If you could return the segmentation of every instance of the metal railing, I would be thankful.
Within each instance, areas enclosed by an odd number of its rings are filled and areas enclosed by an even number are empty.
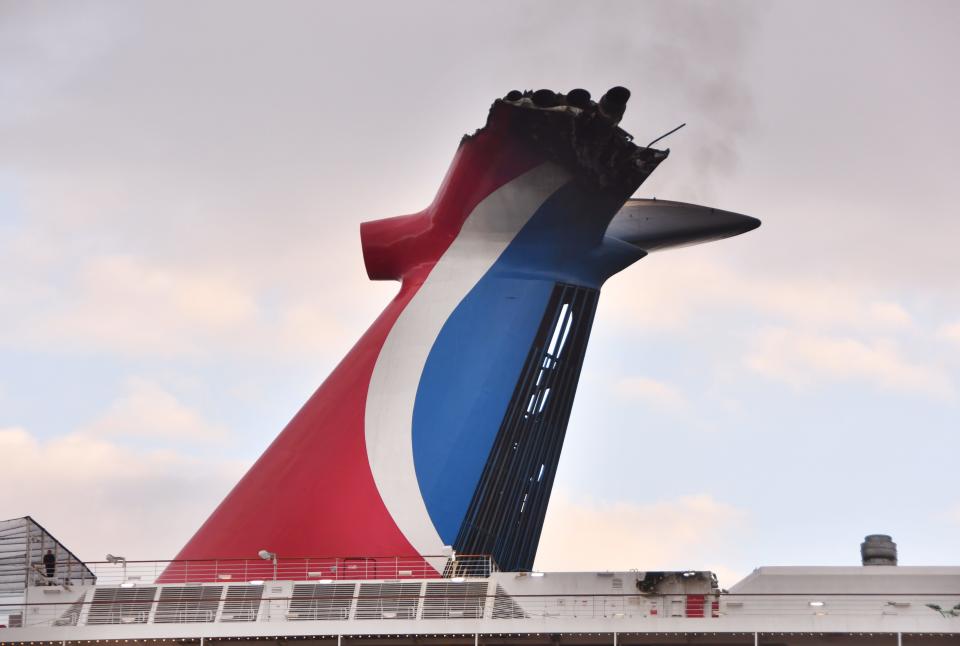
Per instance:
[[[260,558],[184,560],[92,562],[85,563],[94,574],[99,585],[219,582],[223,583],[279,580],[284,581],[321,581],[387,579],[426,579],[463,577],[467,578],[486,577],[499,570],[492,558],[486,555],[459,555],[455,557],[440,556],[328,557],[279,557],[270,561]]]
[[[162,597],[145,600],[86,601],[0,605],[0,615],[9,614],[17,620],[12,625],[53,627],[116,624],[173,624],[238,622],[407,620],[428,622],[438,619],[471,619],[488,623],[487,630],[494,630],[498,621],[510,619],[565,620],[678,618],[701,622],[722,622],[728,617],[813,617],[828,616],[881,618],[890,615],[939,620],[960,632],[960,594],[872,595],[830,594],[814,595],[744,595],[726,594],[702,595],[666,594],[525,595],[453,593],[442,595],[427,593],[365,596],[352,587],[347,594],[304,595],[264,599],[258,596],[231,602],[228,598],[209,600],[164,601]],[[341,583],[330,587],[348,587]]]
[[[82,562],[71,560],[57,561],[52,576],[48,576],[46,567],[41,563],[33,563],[26,571],[26,583],[27,587],[34,586],[91,584],[96,582],[96,577]]]

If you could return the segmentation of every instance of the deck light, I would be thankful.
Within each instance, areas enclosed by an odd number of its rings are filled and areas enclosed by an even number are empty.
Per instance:
[[[264,560],[272,561],[273,565],[273,576],[272,580],[277,580],[277,576],[278,558],[276,553],[269,551],[265,549],[261,549],[258,553],[259,557]]]
[[[252,585],[256,585],[260,586],[264,585],[264,581],[262,580],[251,580],[249,583]]]
[[[545,573],[541,572],[531,572],[530,575],[532,577],[541,577],[545,576]]]
[[[826,604],[822,601],[810,601],[809,604],[812,607],[822,607]]]

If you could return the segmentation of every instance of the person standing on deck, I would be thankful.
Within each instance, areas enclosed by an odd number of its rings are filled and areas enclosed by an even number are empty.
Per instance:
[[[53,585],[56,568],[56,557],[50,549],[48,549],[42,560],[45,570],[47,581],[47,585]]]

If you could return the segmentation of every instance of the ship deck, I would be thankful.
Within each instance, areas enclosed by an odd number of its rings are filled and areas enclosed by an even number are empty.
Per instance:
[[[719,590],[708,573],[579,572],[561,573],[498,572],[490,563],[476,558],[436,570],[397,561],[389,578],[376,578],[380,569],[349,569],[344,563],[277,566],[261,561],[244,564],[259,579],[239,579],[236,563],[200,566],[157,562],[90,564],[99,581],[39,581],[28,589],[24,602],[8,609],[19,616],[19,626],[0,629],[0,642],[16,644],[82,642],[138,643],[277,642],[302,640],[326,643],[485,644],[755,644],[864,643],[877,644],[960,643],[960,568],[888,567],[824,568],[760,568],[728,591]]]

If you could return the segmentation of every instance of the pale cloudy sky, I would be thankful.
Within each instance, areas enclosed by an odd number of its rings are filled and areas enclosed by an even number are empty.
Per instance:
[[[713,568],[725,585],[762,564],[855,564],[864,533],[892,532],[906,564],[956,564],[960,527],[960,264],[957,207],[960,92],[956,83],[960,5],[951,2],[653,3],[36,2],[0,0],[0,518],[32,514],[86,559],[112,552],[135,558],[171,557],[312,392],[397,288],[365,279],[358,238],[359,221],[417,211],[431,200],[461,135],[482,125],[490,101],[512,89],[629,86],[635,93],[623,125],[643,143],[684,121],[690,125],[666,141],[673,153],[641,190],[642,195],[704,203],[761,217],[764,227],[739,239],[652,256],[612,280],[604,290],[537,563],[547,569]]]

